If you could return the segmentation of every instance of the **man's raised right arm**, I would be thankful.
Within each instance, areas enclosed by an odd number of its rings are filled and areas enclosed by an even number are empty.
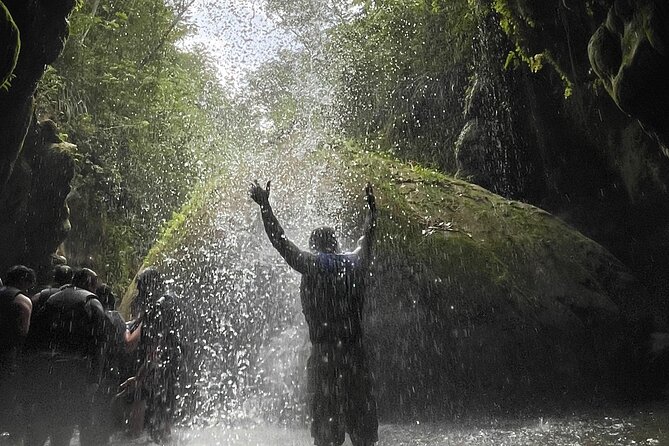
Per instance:
[[[365,189],[366,200],[368,205],[368,211],[365,219],[362,237],[358,241],[358,246],[353,252],[361,262],[360,264],[365,268],[369,266],[372,258],[375,239],[377,219],[377,209],[372,186],[369,182]]]
[[[315,261],[315,256],[309,252],[300,250],[296,245],[287,238],[283,229],[275,216],[269,203],[269,195],[271,183],[267,183],[266,189],[264,189],[256,182],[251,186],[250,193],[251,198],[260,206],[264,227],[268,237],[274,247],[292,268],[301,273],[306,273],[310,267]]]

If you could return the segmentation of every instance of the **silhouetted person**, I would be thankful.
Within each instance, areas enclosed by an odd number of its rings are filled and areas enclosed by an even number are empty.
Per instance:
[[[161,444],[169,440],[173,421],[176,409],[179,366],[182,350],[179,341],[181,322],[180,310],[172,296],[166,295],[163,279],[157,269],[150,267],[139,273],[137,280],[138,293],[132,305],[133,311],[141,321],[141,334],[138,350],[138,373],[125,384],[133,388],[129,391],[134,394],[134,410],[137,417],[129,422],[132,424],[143,417],[145,425],[154,441]],[[131,434],[136,435],[140,425],[134,424],[131,428]]]
[[[103,283],[98,286],[96,290],[96,294],[105,311],[115,311],[116,301],[116,297],[113,292],[112,288],[108,284]]]
[[[93,433],[96,445],[103,445],[108,444],[111,436],[116,428],[112,411],[112,401],[122,381],[122,366],[128,363],[130,352],[136,346],[138,339],[132,341],[124,319],[119,312],[115,310],[116,298],[111,287],[106,284],[102,284],[97,287],[96,294],[104,309],[108,320],[107,327],[107,346],[100,387],[96,398],[96,402],[93,412]]]
[[[37,314],[49,297],[58,292],[62,287],[71,283],[74,274],[72,268],[66,265],[55,265],[53,273],[53,281],[50,287],[45,288],[32,297],[33,311],[33,315]]]
[[[359,241],[356,250],[351,253],[341,253],[333,228],[323,227],[314,230],[310,238],[311,252],[301,250],[287,238],[269,204],[270,181],[265,190],[256,182],[251,186],[250,193],[253,200],[260,205],[264,226],[271,243],[291,267],[301,274],[301,305],[308,325],[312,349],[308,364],[308,379],[311,396],[312,421],[311,432],[316,446],[341,445],[344,441],[345,432],[348,432],[354,446],[367,446],[376,443],[378,426],[375,401],[371,393],[371,380],[367,367],[362,342],[362,313],[364,302],[364,282],[371,260],[376,221],[376,205],[371,185],[367,184],[366,195],[369,211],[365,223],[364,234]]]
[[[29,330],[32,304],[26,292],[35,285],[36,277],[33,270],[22,265],[18,265],[10,268],[6,274],[5,281],[5,286],[0,287],[0,434],[7,431],[13,436],[17,436],[21,421],[19,410],[20,384],[18,369],[18,355]]]
[[[51,446],[69,446],[75,426],[79,426],[81,446],[93,445],[91,422],[92,407],[102,374],[107,336],[106,331],[107,317],[94,292],[97,286],[97,275],[91,270],[85,268],[74,273],[72,283],[50,297],[34,321],[35,327],[28,344],[30,355],[26,363],[26,373],[31,384],[32,393],[29,397],[32,423],[27,436],[26,446],[42,446],[49,437]]]

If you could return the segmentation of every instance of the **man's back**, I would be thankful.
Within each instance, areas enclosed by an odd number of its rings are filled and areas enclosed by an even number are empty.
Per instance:
[[[312,349],[307,368],[308,390],[311,396],[311,433],[316,444],[341,445],[344,441],[344,431],[348,432],[355,446],[370,446],[378,440],[378,425],[375,400],[371,392],[371,376],[367,368],[362,341],[362,311],[364,303],[364,282],[371,261],[376,222],[376,206],[371,183],[365,189],[369,211],[366,217],[362,236],[355,251],[349,254],[339,254],[339,245],[332,227],[323,227],[313,230],[310,239],[311,252],[300,249],[286,237],[285,233],[275,216],[269,203],[270,181],[265,190],[256,181],[250,188],[250,196],[260,207],[264,227],[270,241],[289,266],[301,274],[301,302],[304,315],[308,324]]]
[[[33,317],[37,315],[49,298],[58,292],[61,291],[61,287],[48,287],[35,294],[32,298],[33,308]]]
[[[311,342],[323,342],[344,339],[357,339],[362,335],[361,320],[364,301],[364,268],[360,266],[357,256],[352,254],[319,253],[317,257],[317,267],[303,273],[301,281],[301,299],[302,309],[309,327]]]
[[[34,333],[30,334],[30,346],[35,349],[79,356],[88,356],[93,354],[96,347],[102,340],[105,315],[99,302],[95,299],[95,295],[84,289],[68,286],[51,296],[46,302],[35,319]]]
[[[7,353],[13,348],[19,344],[21,337],[20,329],[18,321],[19,319],[19,308],[15,301],[16,296],[22,293],[20,290],[13,287],[5,286],[0,288],[0,357]]]

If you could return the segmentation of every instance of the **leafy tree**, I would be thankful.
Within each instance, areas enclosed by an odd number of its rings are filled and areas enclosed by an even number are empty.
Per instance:
[[[128,281],[155,238],[158,229],[185,201],[190,190],[210,172],[214,161],[214,148],[224,146],[223,137],[217,123],[228,103],[212,65],[201,52],[180,50],[179,43],[189,30],[185,22],[192,0],[124,0],[112,2],[96,0],[83,3],[71,17],[71,35],[61,58],[45,74],[39,93],[39,115],[55,120],[69,141],[77,145],[78,173],[74,190],[70,198],[73,229],[66,244],[67,254],[73,263],[90,265],[119,287]]]
[[[332,30],[330,49],[337,63],[333,69],[339,77],[340,114],[344,128],[354,137],[377,139],[382,147],[395,147],[400,155],[437,165],[448,171],[454,170],[451,148],[462,126],[462,103],[471,68],[472,40],[476,30],[476,19],[467,0],[419,0],[415,1],[382,0],[371,2],[360,2],[360,12],[352,20]]]

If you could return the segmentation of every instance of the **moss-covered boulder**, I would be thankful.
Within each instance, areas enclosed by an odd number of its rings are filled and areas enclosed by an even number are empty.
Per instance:
[[[304,247],[310,229],[329,217],[353,241],[363,214],[363,186],[368,179],[374,183],[380,209],[379,236],[366,305],[365,323],[370,362],[376,378],[378,402],[382,417],[442,414],[469,408],[505,408],[514,403],[545,403],[563,395],[589,397],[632,383],[629,379],[643,348],[642,320],[646,312],[644,292],[623,265],[605,249],[541,209],[497,196],[477,186],[383,156],[349,149],[276,161],[285,168],[295,190],[287,191],[286,177],[275,178],[272,203],[289,236]],[[300,384],[307,346],[298,297],[298,275],[285,266],[266,239],[255,205],[246,197],[246,188],[231,175],[203,194],[174,221],[147,262],[158,265],[175,280],[173,286],[200,318],[199,342],[205,355],[202,380],[207,397],[217,396],[217,410],[246,407],[239,400],[262,402],[258,405],[294,414],[304,398]]]
[[[402,165],[392,159],[368,154],[354,154],[351,166],[361,176],[350,185],[356,191],[367,177],[377,186],[378,202],[382,204],[376,262],[369,291],[367,333],[378,382],[379,405],[384,413],[416,413],[448,411],[464,406],[509,408],[569,396],[591,397],[601,390],[610,391],[622,385],[637,386],[630,379],[643,350],[647,298],[634,277],[613,255],[551,214],[529,205],[505,199],[479,187],[415,166]]]

